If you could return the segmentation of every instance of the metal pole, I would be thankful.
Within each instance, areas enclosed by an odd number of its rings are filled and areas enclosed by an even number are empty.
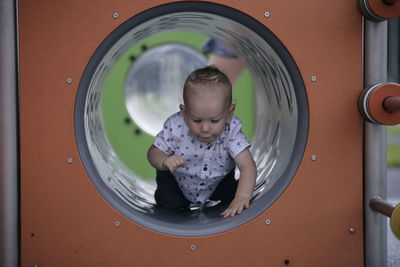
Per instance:
[[[393,212],[396,207],[396,206],[379,197],[375,197],[370,200],[370,205],[371,209],[384,215],[388,217],[391,217]]]
[[[387,266],[387,235],[386,218],[370,208],[369,203],[372,198],[378,196],[386,200],[386,149],[387,141],[386,128],[383,126],[375,125],[365,121],[364,130],[364,180],[365,184],[364,193],[365,240],[365,267],[382,267]],[[388,28],[387,21],[377,23],[365,19],[364,60],[365,58],[364,81],[364,88],[380,83],[385,82],[387,78],[387,38]]]
[[[9,267],[18,266],[19,249],[18,204],[18,182],[17,125],[17,73],[16,20],[16,4],[14,0],[0,0],[0,200],[0,266]]]
[[[388,81],[391,82],[400,83],[400,55],[399,51],[400,43],[400,18],[395,18],[388,20],[388,54],[390,55],[388,58]]]

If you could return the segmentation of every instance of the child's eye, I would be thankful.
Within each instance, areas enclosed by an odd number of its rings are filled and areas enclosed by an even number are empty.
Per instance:
[[[211,120],[212,123],[217,123],[221,120],[217,119],[219,120]]]
[[[196,123],[200,123],[201,121],[202,120],[194,119],[193,118],[193,122]]]

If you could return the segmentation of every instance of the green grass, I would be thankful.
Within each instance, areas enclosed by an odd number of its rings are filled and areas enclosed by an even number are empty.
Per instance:
[[[387,151],[387,165],[390,167],[400,167],[400,144],[388,144]],[[388,136],[400,138],[400,125],[396,125],[398,126],[394,126],[388,127]]]
[[[397,126],[392,126],[388,127],[388,135],[391,136],[396,136],[400,138],[400,125],[395,125]]]
[[[393,167],[400,167],[400,144],[395,144],[397,145],[389,145],[387,150],[388,156],[387,162],[388,166]]]

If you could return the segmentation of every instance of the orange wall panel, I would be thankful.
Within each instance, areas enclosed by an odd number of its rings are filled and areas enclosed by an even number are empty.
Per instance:
[[[141,266],[182,266],[188,264],[195,266],[283,266],[286,259],[290,260],[290,266],[363,266],[362,169],[362,120],[357,110],[357,99],[362,89],[361,18],[355,1],[342,0],[332,1],[214,1],[239,10],[255,18],[273,32],[291,53],[303,77],[309,101],[310,123],[308,142],[302,162],[294,179],[277,201],[261,215],[242,226],[220,234],[204,237],[176,237],[158,233],[145,228],[126,218],[112,207],[96,190],[83,167],[75,141],[73,116],[76,92],[84,69],[96,49],[105,38],[124,21],[144,10],[167,2],[155,0],[137,2],[124,0],[108,1],[43,1],[19,0],[20,74],[21,222],[21,250],[22,266]],[[352,234],[347,230],[352,226],[357,230]],[[189,249],[193,243],[198,248],[194,251]],[[113,18],[113,12],[119,12],[119,18]],[[74,160],[70,165],[65,160],[70,157]],[[115,221],[121,222],[120,228],[113,225]],[[72,78],[72,84],[65,83],[68,77]],[[270,17],[264,17],[264,11],[270,12]],[[265,219],[270,219],[272,224],[266,225]],[[311,155],[316,155],[318,160],[311,160]],[[316,81],[310,80],[313,75],[317,77]]]

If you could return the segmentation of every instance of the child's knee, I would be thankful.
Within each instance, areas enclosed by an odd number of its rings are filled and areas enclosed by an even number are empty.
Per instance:
[[[175,209],[186,208],[188,207],[190,203],[183,195],[171,194],[166,194],[157,189],[154,196],[155,198],[156,204],[162,207],[170,209]]]

